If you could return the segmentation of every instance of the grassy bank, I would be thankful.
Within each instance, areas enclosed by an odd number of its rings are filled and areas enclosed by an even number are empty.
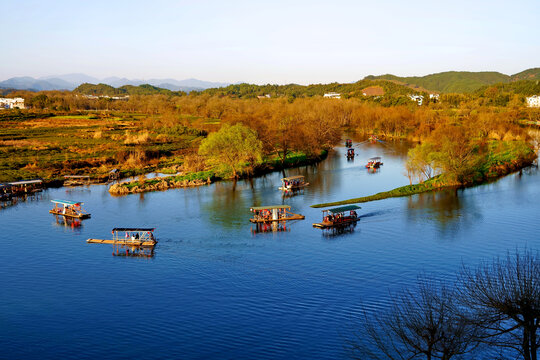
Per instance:
[[[211,169],[211,170],[195,172],[174,176],[161,177],[157,178],[136,180],[128,182],[114,184],[109,188],[109,192],[114,195],[124,195],[132,193],[137,193],[155,191],[161,191],[174,188],[179,188],[206,185],[218,180],[227,179],[231,179],[232,173],[218,169]],[[287,168],[309,165],[322,160],[327,157],[328,151],[324,150],[317,156],[308,156],[302,153],[292,153],[283,162],[275,156],[271,156],[265,159],[262,163],[258,164],[250,171],[244,171],[240,174],[240,178],[246,178],[256,176],[260,176],[273,171],[278,171]]]
[[[198,186],[208,184],[215,180],[215,174],[211,171],[202,171],[183,175],[163,177],[148,179],[143,179],[127,182],[114,184],[109,188],[109,192],[113,195],[124,195],[132,193],[138,193],[152,191],[160,191],[175,188]]]
[[[450,180],[445,174],[438,175],[427,180],[421,183],[399,187],[389,191],[381,192],[372,195],[340,201],[324,203],[313,205],[310,207],[318,208],[368,202],[373,201],[396,197],[403,197],[436,190],[466,186],[472,186],[481,184],[496,179],[523,168],[532,164],[537,157],[537,155],[532,147],[527,143],[520,141],[493,141],[488,145],[489,150],[484,161],[477,169],[472,182],[460,184]]]

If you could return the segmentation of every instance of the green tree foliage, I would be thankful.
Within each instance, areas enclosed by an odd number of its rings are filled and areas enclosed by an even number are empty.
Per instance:
[[[234,178],[238,177],[238,173],[246,163],[252,165],[257,161],[261,161],[262,155],[262,143],[257,137],[257,133],[249,128],[241,124],[237,124],[233,126],[225,125],[217,132],[212,133],[202,142],[199,148],[199,154],[207,158],[210,163],[217,165],[225,165],[232,171]]]
[[[418,182],[422,182],[434,176],[436,172],[434,158],[434,148],[432,144],[428,143],[424,143],[416,146],[408,151],[408,156],[406,164],[405,164],[408,177],[412,186],[413,179],[417,179]]]
[[[510,76],[496,72],[462,72],[450,71],[440,73],[432,74],[421,77],[400,77],[390,74],[378,76],[369,76],[364,79],[371,79],[369,80],[383,79],[396,81],[404,84],[420,86],[428,90],[447,93],[463,93],[472,92],[483,86],[498,83],[510,81]]]
[[[370,86],[379,86],[383,88],[387,97],[398,96],[403,96],[411,93],[411,89],[401,85],[388,81],[381,80],[377,81],[366,80],[362,80],[357,82],[344,84],[342,83],[318,84],[308,85],[307,86],[294,84],[282,85],[269,85],[237,84],[221,88],[206,89],[199,94],[225,96],[229,96],[241,98],[254,98],[269,94],[272,98],[279,97],[286,97],[292,102],[295,98],[322,96],[326,93],[333,92],[339,93],[345,98],[362,98],[366,100],[372,99],[370,97],[366,97],[362,94],[362,90]],[[193,92],[194,95],[198,93]]]
[[[173,96],[179,96],[186,95],[185,92],[179,91],[173,91],[146,84],[138,85],[140,86],[126,85],[116,88],[106,84],[94,84],[84,83],[77,87],[73,92],[89,95],[104,96],[114,96],[137,95],[154,95],[159,94]]]

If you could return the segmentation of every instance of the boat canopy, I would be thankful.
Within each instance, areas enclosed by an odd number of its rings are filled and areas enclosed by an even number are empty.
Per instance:
[[[60,200],[54,199],[56,200],[51,200],[51,202],[59,204],[68,205],[81,205],[84,203],[80,202],[73,201],[67,200]]]
[[[285,180],[288,181],[295,180],[304,179],[304,176],[302,175],[295,175],[297,176],[292,176],[283,178],[280,180],[285,181]]]
[[[152,232],[156,229],[154,228],[113,228],[112,231],[115,232]]]
[[[324,210],[322,211],[327,211],[333,214],[340,213],[348,211],[360,209],[361,207],[354,205],[346,205],[348,206],[343,206],[335,208]]]
[[[374,161],[381,160],[381,157],[371,157],[373,158],[370,158],[368,159]]]
[[[288,205],[275,205],[271,206],[265,206],[253,207],[249,210],[254,211],[264,210],[279,209],[288,209],[292,208]]]
[[[43,182],[41,179],[36,179],[34,180],[24,180],[13,182],[8,183],[11,185],[24,185],[35,184],[39,184]]]

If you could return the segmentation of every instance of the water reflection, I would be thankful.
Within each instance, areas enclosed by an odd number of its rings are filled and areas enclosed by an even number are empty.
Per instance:
[[[81,219],[74,218],[61,215],[53,215],[55,218],[55,225],[58,226],[62,227],[69,228],[74,231],[79,231],[83,224]]]
[[[116,257],[144,258],[153,258],[155,254],[154,250],[155,246],[147,247],[137,246],[133,246],[121,244],[122,245],[113,245],[113,250],[112,255]]]
[[[290,231],[290,226],[287,226],[287,222],[283,221],[284,222],[279,222],[275,221],[277,222],[258,223],[251,226],[251,232],[254,234],[262,233],[277,232],[283,232]]]
[[[3,200],[0,201],[0,210],[8,208],[16,205],[20,203],[30,202],[34,202],[42,200],[47,197],[44,193],[43,191],[40,192],[17,195],[13,195],[11,198]]]
[[[460,229],[466,229],[482,219],[481,211],[475,205],[472,199],[463,196],[464,189],[455,188],[419,194],[407,198],[406,207],[407,205],[407,218],[411,221],[416,221],[435,220],[441,233],[447,235],[451,235]]]
[[[357,222],[354,222],[344,226],[339,226],[327,229],[323,229],[322,231],[322,235],[323,237],[328,239],[332,239],[340,237],[347,235],[350,235],[356,232]]]

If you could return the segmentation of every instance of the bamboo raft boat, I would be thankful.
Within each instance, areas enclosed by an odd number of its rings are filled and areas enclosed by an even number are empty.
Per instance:
[[[300,190],[309,185],[309,183],[305,182],[305,178],[301,175],[296,175],[298,176],[294,176],[286,177],[281,179],[282,185],[282,186],[278,189],[286,192]]]
[[[368,162],[365,167],[369,169],[375,169],[379,168],[379,167],[384,164],[381,161],[381,157],[373,157],[369,159],[368,158]]]
[[[348,205],[330,209],[322,210],[323,216],[323,221],[319,223],[313,223],[313,227],[323,229],[340,228],[353,225],[359,220],[359,218],[355,210],[360,209],[360,207],[355,205]],[[347,215],[344,213],[349,212]]]
[[[137,248],[138,247],[153,247],[158,243],[154,236],[153,232],[156,228],[114,228],[112,231],[113,239],[99,239],[91,238],[87,240],[87,243],[102,244],[108,244],[126,246]]]
[[[55,204],[55,207],[48,212],[52,214],[81,219],[90,218],[92,215],[84,211],[81,206],[85,203],[66,200],[51,200],[51,202]]]
[[[254,217],[250,219],[250,222],[255,223],[262,223],[275,222],[295,220],[302,220],[306,218],[303,215],[290,212],[290,205],[275,205],[273,206],[267,206],[253,207],[249,210],[254,213]]]

